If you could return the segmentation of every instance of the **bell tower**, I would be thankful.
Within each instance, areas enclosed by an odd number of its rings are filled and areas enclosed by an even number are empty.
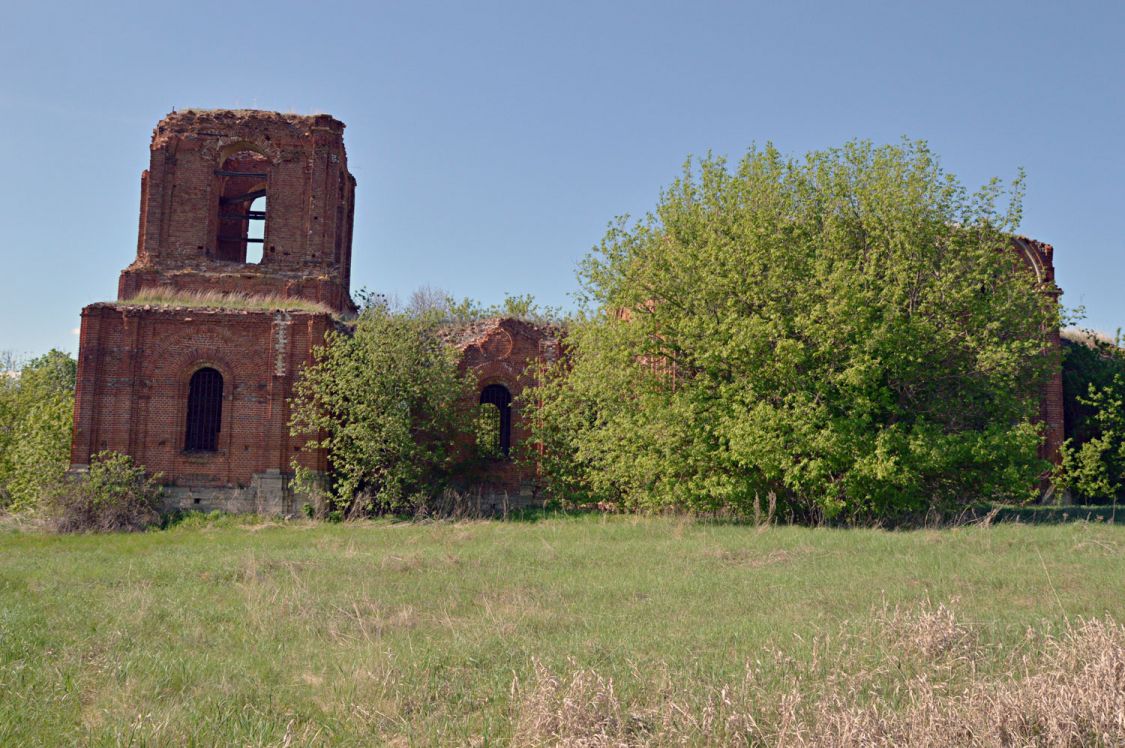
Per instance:
[[[142,175],[137,257],[120,275],[116,301],[91,304],[82,311],[74,429],[71,454],[72,470],[81,471],[99,451],[127,453],[151,472],[162,475],[168,507],[295,514],[302,502],[291,482],[295,463],[321,473],[328,467],[323,452],[302,449],[311,435],[290,435],[288,402],[299,374],[327,333],[356,310],[349,293],[355,182],[348,169],[341,122],[326,114],[308,116],[249,110],[189,110],[171,113],[157,124],[150,145],[150,166]]]
[[[326,114],[308,116],[244,110],[185,111],[169,114],[155,128],[150,148],[150,167],[142,174],[137,259],[120,275],[118,299],[123,302],[146,292],[212,292],[308,299],[342,313],[354,310],[349,293],[355,178],[349,173],[343,141],[344,124]]]

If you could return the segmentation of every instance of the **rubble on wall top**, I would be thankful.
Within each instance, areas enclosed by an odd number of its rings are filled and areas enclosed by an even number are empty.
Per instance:
[[[271,125],[278,125],[305,130],[317,128],[326,128],[341,132],[345,126],[343,122],[329,114],[321,113],[306,115],[265,110],[245,109],[196,109],[190,108],[169,113],[156,126],[156,133],[173,132],[186,133],[213,128],[217,130],[235,127]]]
[[[445,343],[462,350],[487,338],[490,333],[502,327],[506,323],[526,328],[533,334],[547,338],[559,338],[559,329],[557,325],[536,323],[513,317],[492,317],[468,322],[450,322],[445,324],[438,334]]]
[[[1045,242],[1022,235],[1015,235],[1013,238],[1017,241],[1025,244],[1038,251],[1050,256],[1053,252],[1053,246]]]

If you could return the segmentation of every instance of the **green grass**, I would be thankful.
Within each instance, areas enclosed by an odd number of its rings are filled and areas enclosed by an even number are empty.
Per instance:
[[[526,522],[287,524],[230,519],[211,524],[191,520],[167,530],[134,535],[62,536],[0,530],[0,744],[158,744],[241,745],[304,744],[502,744],[509,738],[514,710],[512,680],[529,683],[536,659],[557,673],[588,667],[614,679],[620,698],[634,703],[650,699],[663,680],[697,692],[741,678],[746,664],[774,648],[807,660],[816,635],[838,630],[868,631],[873,614],[897,605],[950,603],[983,644],[1019,648],[1030,626],[1058,633],[1068,620],[1109,615],[1125,622],[1125,528],[1099,523],[1030,526],[1014,524],[905,532],[731,526],[678,519],[586,516]]]

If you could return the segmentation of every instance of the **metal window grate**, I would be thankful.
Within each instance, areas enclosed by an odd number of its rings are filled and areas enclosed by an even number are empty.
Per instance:
[[[218,435],[221,429],[223,382],[222,374],[212,368],[202,368],[192,375],[189,386],[185,443],[185,450],[194,451],[216,451]]]
[[[493,384],[485,387],[482,391],[480,397],[480,404],[488,403],[497,406],[501,426],[498,430],[498,447],[501,453],[508,457],[510,451],[511,441],[511,406],[512,398],[508,389],[501,384]]]

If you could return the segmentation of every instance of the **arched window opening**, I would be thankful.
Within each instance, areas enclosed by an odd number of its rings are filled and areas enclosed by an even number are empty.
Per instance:
[[[270,162],[265,156],[250,150],[243,150],[229,156],[215,173],[220,183],[216,240],[216,259],[233,262],[253,263],[262,262],[265,239],[267,185]]]
[[[248,213],[249,218],[248,223],[246,254],[245,263],[250,264],[261,264],[264,253],[264,240],[265,218],[267,207],[267,197],[264,195],[255,199],[251,204]]]
[[[195,372],[190,379],[187,410],[185,441],[185,451],[216,451],[219,433],[221,429],[223,386],[223,376],[214,368],[202,368]]]
[[[512,398],[508,389],[500,384],[490,384],[481,391],[480,404],[495,406],[491,409],[484,407],[485,417],[491,420],[491,424],[487,423],[483,434],[491,440],[491,444],[485,445],[486,451],[490,451],[499,456],[507,457],[510,453],[511,441],[511,406]]]

